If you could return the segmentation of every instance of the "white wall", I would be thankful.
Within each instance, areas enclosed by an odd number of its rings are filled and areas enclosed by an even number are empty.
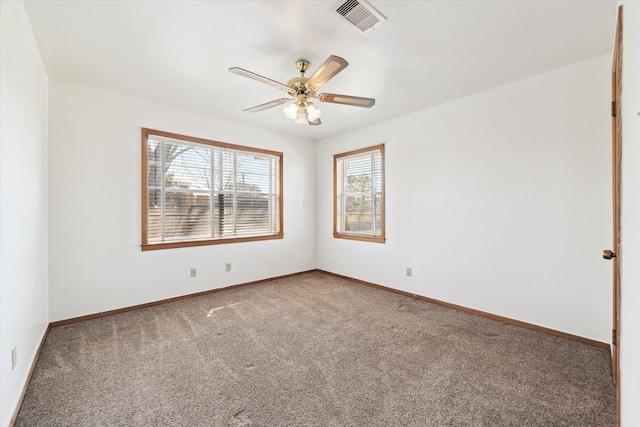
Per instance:
[[[601,250],[609,246],[611,225],[609,84],[610,54],[577,64],[316,143],[318,215],[318,268],[603,342],[609,342],[611,319],[611,265],[601,259]],[[376,244],[332,238],[332,154],[381,143],[386,143],[386,244]],[[405,277],[405,267],[413,267],[413,278]]]
[[[7,426],[16,408],[32,362],[48,323],[48,267],[47,244],[48,235],[47,212],[47,107],[48,79],[22,1],[1,1],[0,7],[0,247],[0,425]],[[15,346],[17,350],[17,367],[11,370],[11,350]]]
[[[623,37],[622,106],[622,133],[623,137],[621,199],[621,311],[621,337],[620,341],[621,357],[621,419],[623,427],[640,426],[640,358],[640,136],[640,3],[633,1],[618,2],[623,5]]]
[[[52,80],[50,84],[49,158],[50,212],[50,303],[51,321],[60,320],[236,284],[315,268],[315,182],[314,143],[227,122],[112,93],[73,84]],[[283,152],[284,178],[284,240],[276,240],[141,252],[141,127],[144,127]],[[188,270],[197,267],[198,276],[190,279]],[[232,272],[225,272],[225,263],[232,263]]]

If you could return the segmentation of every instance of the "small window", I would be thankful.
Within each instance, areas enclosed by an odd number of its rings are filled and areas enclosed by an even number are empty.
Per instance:
[[[142,128],[142,250],[148,250],[283,238],[282,215],[282,153],[235,145]]]
[[[334,155],[334,237],[384,243],[385,239],[384,208],[384,145],[377,146]]]

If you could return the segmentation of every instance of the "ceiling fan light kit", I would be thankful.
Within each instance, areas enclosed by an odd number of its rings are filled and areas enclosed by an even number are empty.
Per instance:
[[[288,118],[299,124],[310,124],[314,122],[318,121],[321,114],[320,110],[315,108],[314,104],[308,102],[304,105],[298,105],[297,103],[293,103],[283,108],[284,115]]]
[[[304,74],[310,67],[310,62],[304,59],[296,60],[296,67],[301,74],[300,77],[295,77],[289,80],[286,85],[244,69],[236,67],[230,68],[229,72],[247,77],[275,87],[288,93],[291,98],[282,98],[244,110],[246,112],[257,112],[292,101],[290,105],[284,107],[283,112],[286,117],[299,124],[321,125],[320,117],[322,113],[309,99],[314,98],[323,102],[369,108],[375,105],[375,99],[345,95],[323,93],[318,95],[319,88],[348,66],[348,62],[342,58],[332,55],[307,79]]]

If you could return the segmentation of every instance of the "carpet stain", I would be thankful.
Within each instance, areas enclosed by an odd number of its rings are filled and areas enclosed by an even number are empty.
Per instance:
[[[420,312],[420,308],[416,305],[411,303],[406,304],[403,302],[399,302],[397,308],[401,311],[405,311],[411,314],[417,314]]]
[[[252,423],[248,416],[245,409],[239,411],[232,416],[231,421],[232,425],[235,426],[242,427],[251,425]]]
[[[490,337],[495,337],[499,336],[499,334],[494,332],[485,332],[484,335]]]

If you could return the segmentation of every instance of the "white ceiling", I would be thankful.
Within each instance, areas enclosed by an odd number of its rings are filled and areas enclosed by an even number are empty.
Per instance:
[[[25,0],[25,4],[49,77],[113,91],[239,123],[298,136],[303,126],[309,138],[318,140],[459,98],[612,51],[616,5],[615,0],[599,1],[517,1],[391,1],[369,0],[388,19],[384,24],[365,34],[343,22],[332,11],[335,0],[301,1],[217,1]],[[376,98],[376,105],[370,109],[316,102],[323,112],[321,126],[296,125],[282,114],[282,106],[255,113],[243,113],[244,109],[285,96],[283,92],[264,84],[227,72],[230,67],[241,67],[283,83],[298,75],[294,62],[302,58],[312,61],[311,72],[332,54],[345,58],[351,64],[319,91]]]

